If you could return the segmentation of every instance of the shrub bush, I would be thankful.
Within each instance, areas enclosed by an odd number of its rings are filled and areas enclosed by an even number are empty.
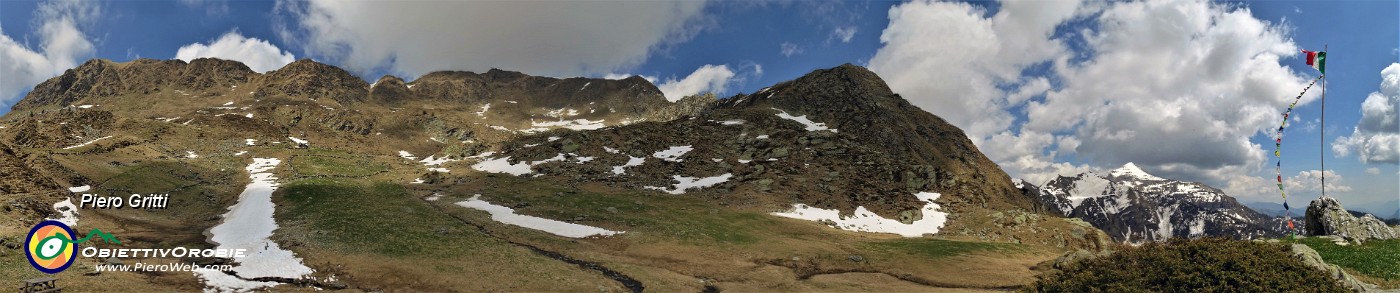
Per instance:
[[[1323,272],[1291,257],[1291,250],[1286,244],[1233,240],[1221,238],[1173,239],[1165,243],[1150,243],[1137,247],[1121,246],[1114,255],[1087,260],[1071,265],[1060,272],[1043,275],[1029,290],[1037,292],[1351,292]]]

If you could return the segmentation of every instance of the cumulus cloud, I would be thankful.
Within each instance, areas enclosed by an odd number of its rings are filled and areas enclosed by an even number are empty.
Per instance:
[[[267,41],[255,38],[246,38],[236,31],[231,31],[207,44],[196,43],[183,46],[178,49],[175,58],[188,62],[198,58],[211,57],[242,62],[254,71],[261,73],[277,69],[296,60],[292,53],[281,50]]]
[[[726,65],[704,65],[693,72],[681,80],[668,79],[656,85],[663,93],[667,100],[674,102],[686,96],[694,95],[709,92],[724,92],[731,80],[737,75]]]
[[[1009,110],[1051,89],[1046,78],[1021,76],[1024,69],[1069,54],[1064,42],[1052,38],[1055,29],[1065,22],[1087,14],[1089,10],[1077,1],[1018,1],[1003,3],[999,12],[990,16],[982,7],[960,2],[915,1],[892,7],[889,12],[890,23],[880,36],[881,46],[869,63],[869,68],[882,76],[895,92],[899,93],[916,105],[962,128],[973,142],[986,153],[1014,176],[1037,182],[1062,174],[1074,174],[1092,169],[1088,166],[1053,162],[1053,153],[1048,154],[1042,151],[1061,138],[1050,135],[1048,131],[1019,131],[1010,128],[1016,119]]]
[[[1393,63],[1381,71],[1382,81],[1379,90],[1368,95],[1362,104],[1361,109],[1362,115],[1350,136],[1338,137],[1332,146],[1334,153],[1340,156],[1349,156],[1354,150],[1362,163],[1382,163],[1395,164],[1400,163],[1400,63]]]
[[[1377,175],[1380,174],[1380,169],[1376,167],[1372,167],[1365,169],[1365,173],[1373,175]]]
[[[73,1],[48,1],[40,4],[35,12],[36,32],[40,40],[40,46],[36,49],[17,42],[7,34],[0,34],[0,104],[11,104],[20,98],[19,94],[48,79],[76,66],[95,52],[94,44],[81,29],[83,25],[92,21],[99,15],[100,9],[92,3]]]
[[[1024,84],[1020,74],[1027,66],[1048,61],[1067,52],[1061,41],[1050,39],[1056,26],[1073,17],[1080,4],[1076,1],[1018,1],[1003,3],[1000,11],[990,17],[982,7],[960,2],[915,1],[892,7],[889,12],[890,23],[880,36],[882,46],[870,60],[869,68],[883,77],[892,88],[916,105],[963,128],[975,142],[1008,129],[1014,119],[1008,110],[1007,94],[998,88],[999,84]],[[1028,95],[1034,92],[1033,88],[1026,90]]]
[[[703,65],[687,76],[678,80],[672,77],[661,80],[654,76],[642,75],[636,75],[654,84],[660,89],[667,100],[674,102],[688,96],[710,92],[718,94],[723,93],[733,84],[741,83],[750,78],[759,78],[762,74],[762,66],[755,63],[745,63],[733,70],[727,65]],[[628,78],[635,75],[631,74],[607,73],[602,78],[615,80]]]
[[[1047,93],[1044,100],[1029,103],[1027,128],[1042,131],[1075,130],[1075,136],[1082,140],[1077,151],[1081,156],[1101,164],[1119,164],[1130,161],[1157,168],[1170,176],[1199,179],[1220,185],[1225,177],[1211,174],[1255,170],[1267,159],[1261,146],[1248,140],[1252,135],[1268,133],[1277,120],[1280,105],[1286,105],[1307,80],[1281,64],[1278,60],[1298,54],[1296,48],[1281,27],[1253,17],[1247,8],[1235,8],[1202,1],[1148,1],[1115,4],[1106,8],[1096,22],[1100,29],[1081,36],[1096,54],[1082,63],[1075,64],[1063,59],[1058,60],[1055,71],[1064,81],[1064,87]],[[1317,95],[1311,91],[1300,104],[1309,104]]]
[[[1283,26],[1255,18],[1248,8],[1203,1],[1147,1],[1085,4],[1063,1],[1020,1],[1003,3],[995,15],[968,3],[916,1],[891,8],[889,25],[880,36],[883,45],[872,59],[869,67],[885,78],[892,88],[915,104],[963,128],[974,142],[1013,176],[1029,179],[1074,174],[1093,167],[1112,168],[1130,161],[1160,176],[1226,186],[1237,181],[1260,181],[1264,178],[1237,175],[1259,172],[1267,158],[1262,146],[1248,139],[1267,132],[1277,122],[1279,107],[1287,105],[1308,80],[1279,62],[1297,56],[1297,49]],[[1087,164],[1075,165],[1058,161],[1070,153]],[[1315,101],[1316,94],[1310,92],[1299,105]],[[1012,113],[1023,110],[1024,119]]]
[[[1326,189],[1329,194],[1336,193],[1344,193],[1352,191],[1351,187],[1345,184],[1343,177],[1333,172],[1333,170],[1322,171],[1316,170],[1300,171],[1297,175],[1290,177],[1284,179],[1285,190],[1290,192],[1313,193],[1321,192],[1322,180],[1324,173],[1326,178]]]
[[[364,74],[374,70],[385,70],[411,78],[436,70],[465,70],[483,72],[491,68],[503,68],[539,75],[562,76],[583,76],[628,70],[642,62],[656,50],[687,40],[709,24],[701,12],[706,2],[696,1],[615,2],[572,1],[558,2],[522,1],[468,1],[456,2],[434,1],[350,1],[315,0],[311,1],[279,1],[276,13],[281,19],[279,33],[284,43],[300,46],[310,56],[346,67],[352,71]]]

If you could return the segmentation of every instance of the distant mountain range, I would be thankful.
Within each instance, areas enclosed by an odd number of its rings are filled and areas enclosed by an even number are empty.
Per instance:
[[[1061,176],[1039,186],[1017,181],[1018,186],[1029,196],[1038,200],[1050,211],[1069,217],[1079,218],[1110,234],[1116,241],[1131,242],[1158,241],[1176,237],[1224,236],[1245,239],[1282,236],[1288,231],[1282,219],[1247,207],[1218,189],[1199,183],[1166,179],[1149,174],[1131,162],[1122,167],[1111,171],[1107,174],[1083,173],[1076,176]],[[1295,223],[1300,229],[1302,223]]]

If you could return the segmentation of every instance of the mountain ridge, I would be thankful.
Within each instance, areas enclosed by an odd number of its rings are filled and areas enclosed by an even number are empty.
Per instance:
[[[1161,241],[1174,237],[1220,236],[1246,239],[1284,236],[1287,231],[1281,218],[1272,218],[1247,207],[1219,189],[1200,183],[1165,179],[1146,172],[1130,162],[1103,175],[1088,171],[1072,177],[1060,176],[1040,186],[1022,182],[1021,186],[1027,197],[1037,199],[1046,209],[1063,215],[1082,219],[1112,235],[1116,241],[1128,242]]]
[[[260,75],[220,60],[112,62],[98,59],[47,82],[0,120],[0,144],[16,155],[0,157],[0,167],[19,165],[33,178],[6,177],[6,181],[33,180],[40,185],[0,182],[26,191],[28,220],[56,217],[52,204],[73,196],[62,187],[83,187],[99,194],[168,193],[175,208],[148,212],[83,210],[83,223],[124,235],[162,231],[184,236],[169,243],[202,247],[209,244],[203,236],[237,200],[248,160],[282,163],[268,169],[286,189],[271,195],[278,229],[273,238],[320,270],[349,238],[324,236],[344,215],[314,207],[330,204],[375,215],[355,222],[371,228],[412,209],[415,217],[445,217],[453,221],[376,231],[390,235],[413,230],[415,237],[454,237],[465,231],[489,230],[484,237],[587,258],[642,277],[634,268],[683,273],[684,285],[713,270],[803,270],[819,261],[821,267],[940,280],[923,266],[904,266],[907,251],[867,248],[972,244],[979,247],[1026,246],[1035,259],[1077,249],[1101,251],[1111,247],[1111,237],[1087,223],[1052,215],[1014,186],[1012,180],[973,145],[962,130],[893,93],[877,74],[850,64],[819,70],[759,91],[720,99],[706,93],[669,102],[646,80],[635,77],[622,80],[535,77],[508,71],[431,73],[411,82],[389,75],[368,84],[335,67],[306,60]],[[605,238],[556,239],[505,223],[456,203],[483,200],[523,215],[620,232]],[[334,274],[367,278],[374,274],[351,262]],[[649,251],[680,251],[684,262],[658,261]],[[375,264],[419,265],[382,255],[361,255]],[[1009,274],[1032,275],[1025,259],[1016,259]],[[830,219],[787,217],[804,211],[832,215]],[[485,255],[431,260],[497,261]],[[131,245],[148,246],[153,238],[141,234]],[[811,255],[864,254],[830,259]],[[399,206],[374,206],[377,200],[390,200]],[[105,91],[93,91],[92,84],[111,84]],[[331,226],[311,225],[325,219]]]

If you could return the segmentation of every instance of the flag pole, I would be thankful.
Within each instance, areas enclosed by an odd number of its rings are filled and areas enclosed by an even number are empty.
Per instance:
[[[1319,154],[1321,170],[1320,169],[1321,181],[1321,190],[1322,196],[1326,196],[1325,185],[1325,174],[1326,170],[1325,165],[1325,152],[1326,148],[1325,137],[1325,96],[1327,80],[1325,76],[1325,72],[1321,73],[1322,83],[1321,102],[1320,127],[1320,139]],[[1327,52],[1327,46],[1325,43],[1323,53]],[[1324,57],[1322,66],[1325,68],[1325,55]]]

